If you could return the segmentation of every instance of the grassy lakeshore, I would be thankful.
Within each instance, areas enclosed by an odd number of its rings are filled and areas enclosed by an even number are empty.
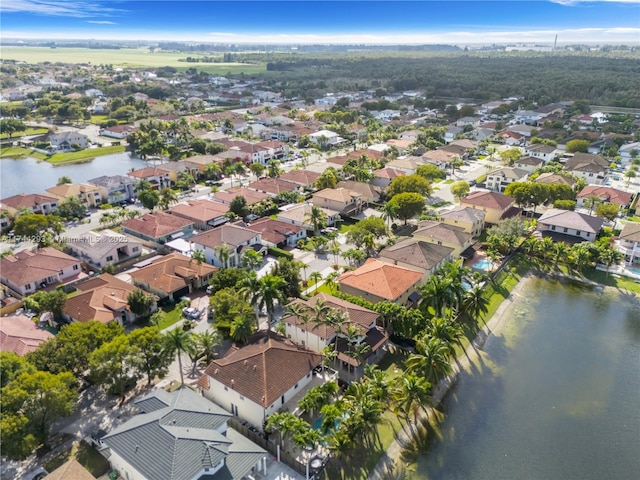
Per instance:
[[[75,163],[80,163],[92,160],[96,157],[110,154],[121,153],[125,151],[125,146],[119,145],[121,146],[113,146],[88,149],[75,152],[68,152],[58,153],[46,158],[46,161],[55,165]]]

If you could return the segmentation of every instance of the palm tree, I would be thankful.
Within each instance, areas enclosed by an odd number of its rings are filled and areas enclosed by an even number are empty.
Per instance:
[[[340,274],[339,272],[335,271],[330,273],[329,273],[325,279],[325,283],[329,288],[333,293],[337,287],[337,279],[339,278]]]
[[[177,202],[178,198],[174,191],[167,187],[165,187],[159,192],[160,196],[159,204],[161,209],[165,210],[169,208],[172,204]]]
[[[598,204],[602,203],[602,199],[599,196],[595,195],[591,195],[586,199],[584,201],[584,206],[589,208],[589,214],[590,216],[593,210]]]
[[[317,294],[319,283],[322,279],[322,276],[320,272],[316,271],[315,271],[310,274],[309,278],[313,283],[314,281],[315,289],[314,294]]]
[[[233,165],[233,172],[237,177],[240,184],[241,184],[241,177],[242,177],[247,174],[246,173],[246,169],[245,165],[241,162],[235,162]]]
[[[188,332],[179,327],[170,330],[165,336],[166,348],[170,354],[176,354],[178,361],[181,381],[181,385],[184,385],[183,368],[182,366],[181,353],[186,352],[190,349],[192,341],[192,335]]]
[[[393,397],[396,410],[405,420],[411,431],[412,430],[411,414],[415,419],[420,408],[426,412],[426,407],[432,404],[432,399],[430,394],[431,384],[424,378],[412,373],[397,377],[397,385]]]
[[[488,312],[488,308],[489,302],[481,285],[475,284],[472,288],[465,293],[463,300],[463,310],[470,318],[475,320],[482,319]]]
[[[256,318],[259,318],[258,315],[262,308],[266,308],[270,326],[273,321],[275,312],[275,301],[284,302],[283,288],[287,285],[285,280],[281,277],[272,274],[268,274],[256,281],[250,277],[255,277],[255,274],[243,281],[244,285],[240,291],[245,297],[249,299],[249,303],[256,308]]]
[[[202,358],[207,366],[215,357],[215,348],[220,345],[220,340],[216,331],[214,330],[208,330],[206,331],[195,334],[195,343],[198,349],[202,355],[201,359]]]
[[[329,249],[330,253],[334,255],[334,268],[338,269],[338,264],[340,253],[341,252],[340,247],[337,241],[333,240],[335,241],[332,241]]]
[[[151,182],[145,179],[141,179],[136,185],[135,190],[136,188],[136,192],[144,191],[147,190],[151,190],[152,187]]]
[[[387,202],[383,205],[381,218],[382,217],[389,225],[390,228],[392,223],[397,217],[397,208],[395,204]]]
[[[297,318],[299,324],[303,325],[306,332],[306,338],[305,345],[308,349],[308,329],[307,327],[311,320],[309,316],[309,307],[300,301],[295,301],[286,306],[285,310],[287,315],[293,316]]]
[[[561,262],[566,262],[569,253],[569,249],[567,245],[563,242],[556,242],[553,246],[553,250],[552,254],[553,256],[553,271],[557,270],[558,264]]]
[[[252,320],[244,315],[237,315],[231,323],[230,335],[233,340],[240,343],[244,343],[247,339],[253,332]]]
[[[436,385],[440,379],[447,375],[451,372],[451,366],[449,362],[449,348],[446,343],[439,339],[426,337],[417,342],[416,347],[417,354],[411,354],[405,363],[408,373],[413,373],[425,377],[432,385]]]
[[[624,255],[620,252],[609,247],[605,247],[607,248],[603,248],[600,254],[600,260],[606,267],[606,277],[607,279],[611,265],[618,264],[624,259]]]
[[[279,169],[280,162],[277,160],[272,159],[267,162],[267,176],[271,178],[276,178],[280,176],[281,172],[280,167]]]
[[[230,247],[225,243],[213,248],[223,268],[228,268],[229,261],[232,251]]]
[[[305,215],[304,219],[313,226],[314,234],[315,236],[320,229],[326,225],[327,214],[319,207],[314,205],[311,208],[310,212]]]
[[[209,163],[211,164],[207,164],[204,171],[204,175],[206,179],[210,180],[215,179],[215,180],[219,179],[221,174],[222,174],[222,169],[221,169],[219,164],[217,163]]]
[[[453,355],[455,350],[454,347],[455,344],[460,344],[460,339],[464,334],[459,324],[443,318],[438,317],[431,320],[431,322],[427,329],[427,335],[433,338],[436,338],[442,341],[448,346],[450,355]]]
[[[191,254],[191,259],[195,261],[199,265],[200,265],[205,262],[206,262],[206,256],[204,251],[200,249],[195,249]]]

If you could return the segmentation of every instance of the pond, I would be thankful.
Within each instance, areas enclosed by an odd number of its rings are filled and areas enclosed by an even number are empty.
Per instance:
[[[421,439],[408,459],[416,463],[407,468],[409,478],[436,480],[466,480],[623,479],[640,478],[640,322],[640,298],[608,290],[592,290],[580,285],[551,282],[534,279],[510,307],[511,318],[501,334],[487,339],[480,359],[469,372],[463,373],[441,407],[446,417],[438,427],[442,439],[431,433],[429,439]]]
[[[147,165],[144,161],[136,157],[132,157],[130,153],[121,153],[110,155],[100,156],[89,162],[79,164],[55,166],[46,162],[30,157],[23,159],[13,159],[5,158],[0,161],[0,199],[23,193],[45,193],[46,189],[56,185],[58,178],[68,175],[75,184],[104,175],[125,175],[132,169],[138,169]]]

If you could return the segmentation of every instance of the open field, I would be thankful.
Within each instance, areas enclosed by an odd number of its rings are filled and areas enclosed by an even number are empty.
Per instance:
[[[120,153],[125,151],[125,146],[110,146],[108,147],[102,147],[90,149],[86,149],[75,152],[66,152],[54,154],[46,159],[49,163],[56,164],[80,162],[86,161],[94,158],[98,156]]]
[[[130,49],[103,49],[69,48],[27,47],[7,46],[2,48],[2,56],[4,60],[17,60],[32,64],[47,62],[109,64],[115,67],[154,67],[169,66],[184,70],[193,66],[199,71],[210,73],[225,74],[229,72],[233,74],[242,73],[249,74],[263,72],[267,69],[265,64],[219,63],[190,63],[177,61],[188,56],[194,57],[198,54],[188,53],[160,52],[151,53],[148,48]]]

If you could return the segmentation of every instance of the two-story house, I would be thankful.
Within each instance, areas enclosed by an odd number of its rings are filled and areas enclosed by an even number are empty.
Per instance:
[[[261,243],[267,246],[271,246],[280,248],[296,246],[298,241],[306,239],[306,228],[267,217],[258,220],[247,225],[246,228],[255,232],[260,233],[261,237]]]
[[[496,170],[494,170],[488,173],[486,179],[486,188],[502,193],[508,185],[514,182],[524,181],[528,175],[527,171],[516,168],[508,167],[503,167]]]
[[[314,226],[309,220],[313,205],[307,203],[302,204],[297,204],[290,206],[281,207],[280,211],[277,215],[277,219],[283,222],[303,227],[309,231],[314,231]],[[340,219],[340,212],[335,210],[320,207],[325,216],[325,224],[329,227],[334,226]]]
[[[462,227],[465,232],[470,234],[475,238],[481,234],[484,228],[485,222],[485,211],[474,209],[470,207],[458,206],[450,210],[439,213],[440,221],[443,223],[457,227]]]
[[[435,221],[422,221],[417,224],[417,228],[413,234],[414,238],[433,244],[447,247],[452,249],[451,255],[455,259],[459,257],[465,250],[471,246],[473,242],[473,238],[471,233],[467,233],[463,227]]]
[[[636,267],[640,264],[640,224],[630,222],[625,224],[618,238],[616,245],[617,250],[625,256],[625,264]]]
[[[599,155],[582,153],[576,153],[573,157],[567,160],[564,167],[566,171],[577,177],[585,180],[589,184],[601,185],[604,183],[609,167],[609,162]]]
[[[60,200],[56,197],[51,195],[37,194],[19,194],[0,200],[0,204],[4,210],[11,214],[16,214],[19,210],[26,209],[30,210],[34,213],[41,214],[49,214],[56,211]]]
[[[143,249],[142,242],[132,237],[107,229],[99,232],[90,231],[80,235],[67,242],[68,247],[74,255],[83,261],[97,268],[102,268],[109,264],[115,265],[119,263],[141,255]]]
[[[406,238],[391,246],[387,247],[380,251],[379,255],[379,259],[385,262],[419,271],[423,273],[423,281],[438,270],[445,262],[453,260],[453,248],[424,241],[418,238]]]
[[[226,215],[229,211],[229,207],[222,203],[203,199],[201,200],[189,200],[183,203],[180,203],[172,207],[169,211],[169,213],[193,222],[196,229],[201,230],[207,230],[225,223],[229,220]]]
[[[485,223],[492,224],[496,224],[502,219],[512,217],[520,214],[521,210],[514,207],[515,199],[497,192],[474,191],[460,201],[462,206],[474,208],[485,212]]]
[[[544,144],[533,144],[525,147],[525,155],[531,157],[540,159],[547,163],[555,159],[559,152],[556,147],[550,145]]]
[[[53,196],[61,200],[67,199],[73,197],[77,198],[88,207],[93,208],[99,206],[102,202],[102,192],[98,186],[88,183],[65,183],[47,189],[46,191]]]
[[[87,183],[97,186],[101,195],[103,203],[116,204],[120,202],[132,199],[135,197],[135,190],[136,180],[131,177],[120,175],[114,175],[112,176],[102,176],[89,180]]]
[[[159,169],[155,167],[145,167],[128,173],[129,176],[133,178],[138,182],[142,180],[146,180],[150,183],[153,190],[161,190],[166,187],[170,187],[171,183],[170,176],[168,171]]]
[[[262,254],[266,254],[266,248],[262,243],[261,233],[242,226],[231,224],[225,224],[225,225],[200,233],[190,238],[193,250],[200,250],[204,251],[207,263],[220,267],[240,267],[242,254],[246,249],[252,249]]]
[[[361,212],[364,207],[361,194],[345,188],[326,188],[315,193],[312,197],[311,202],[316,206],[337,211],[346,216],[351,216],[356,215]]]

